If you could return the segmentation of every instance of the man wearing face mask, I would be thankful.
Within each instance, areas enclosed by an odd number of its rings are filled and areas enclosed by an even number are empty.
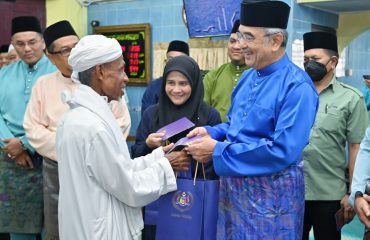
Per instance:
[[[338,61],[337,37],[331,33],[323,32],[310,32],[304,34],[304,66],[306,71],[311,78],[319,95],[320,102],[314,126],[311,131],[310,144],[304,149],[305,197],[305,211],[303,239],[308,240],[311,227],[313,227],[315,239],[341,239],[341,232],[336,229],[335,213],[342,208],[345,223],[350,223],[355,213],[348,202],[350,190],[346,186],[345,170],[347,165],[345,148],[348,143],[348,158],[349,178],[350,186],[357,153],[368,123],[366,107],[361,92],[351,86],[338,82],[335,76],[335,71]]]

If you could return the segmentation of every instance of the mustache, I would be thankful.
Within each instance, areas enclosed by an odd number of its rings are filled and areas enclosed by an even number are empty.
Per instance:
[[[241,48],[241,53],[246,54],[250,54],[253,52],[248,48],[243,48],[242,50]]]

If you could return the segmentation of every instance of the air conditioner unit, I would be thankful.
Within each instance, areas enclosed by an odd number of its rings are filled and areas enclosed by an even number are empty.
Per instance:
[[[123,2],[138,1],[142,1],[140,0],[76,0],[80,5],[86,7],[90,5],[90,4],[97,3],[106,3],[119,2]]]

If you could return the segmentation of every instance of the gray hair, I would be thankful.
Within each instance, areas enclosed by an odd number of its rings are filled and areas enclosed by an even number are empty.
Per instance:
[[[288,33],[286,29],[274,28],[265,28],[265,35],[267,35],[270,41],[271,38],[272,40],[272,36],[278,33],[281,33],[283,37],[283,41],[281,47],[284,48],[286,47],[288,39]]]
[[[84,71],[78,73],[79,80],[81,83],[82,84],[89,86],[91,86],[90,85],[92,78],[92,74],[96,66],[94,66]],[[113,61],[101,64],[102,65],[108,68],[110,68],[112,63],[116,60],[113,60]]]
[[[78,73],[79,80],[81,83],[82,84],[89,86],[90,86],[90,85],[92,78],[92,73],[94,70],[96,66],[93,67],[88,69],[84,71]]]
[[[46,48],[48,52],[54,52],[55,47],[54,49],[54,43],[52,43]]]

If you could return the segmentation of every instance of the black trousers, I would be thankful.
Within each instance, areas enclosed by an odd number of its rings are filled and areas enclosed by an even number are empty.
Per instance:
[[[340,208],[340,201],[305,201],[304,227],[302,240],[309,240],[309,233],[312,227],[314,232],[314,240],[341,240],[341,232],[337,231],[335,218],[335,214]]]

